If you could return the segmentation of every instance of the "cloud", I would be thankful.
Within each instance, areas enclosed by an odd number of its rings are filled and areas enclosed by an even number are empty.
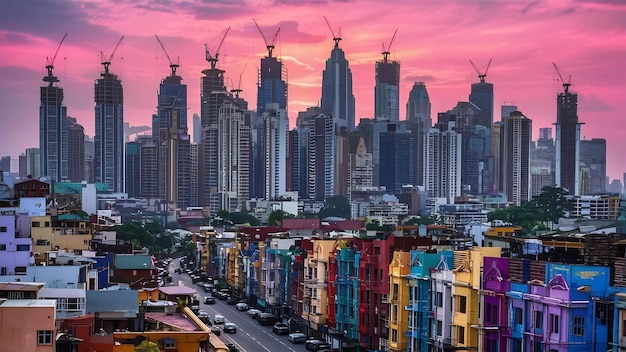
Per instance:
[[[587,112],[613,112],[617,110],[612,106],[606,103],[598,96],[592,93],[588,94],[579,94],[579,99],[578,106],[580,111]]]
[[[410,75],[408,76],[404,76],[403,75],[402,80],[407,83],[420,82],[435,82],[437,79],[432,75]]]
[[[317,6],[326,5],[333,2],[346,3],[353,2],[350,0],[295,0],[275,0],[274,5],[300,6]]]

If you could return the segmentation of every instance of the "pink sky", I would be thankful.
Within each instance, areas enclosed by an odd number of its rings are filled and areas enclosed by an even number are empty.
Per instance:
[[[470,59],[481,68],[493,57],[486,81],[494,83],[496,119],[502,104],[514,104],[533,121],[535,140],[539,127],[551,127],[556,118],[556,95],[562,88],[552,65],[555,61],[566,78],[571,74],[572,90],[579,93],[579,113],[583,138],[607,138],[608,176],[619,179],[626,168],[622,151],[626,150],[626,2],[619,0],[549,0],[527,1],[491,0],[397,1],[251,0],[213,0],[209,1],[173,0],[62,1],[44,0],[4,0],[0,18],[0,119],[0,155],[10,155],[15,158],[28,147],[38,147],[39,87],[44,84],[46,57],[52,55],[64,33],[69,34],[56,59],[54,72],[64,90],[68,115],[76,117],[90,135],[94,134],[93,85],[101,70],[100,50],[109,55],[121,35],[126,36],[112,60],[111,71],[122,79],[125,96],[125,120],[132,125],[148,125],[155,108],[159,81],[169,73],[168,62],[153,35],[158,34],[172,56],[180,58],[180,73],[188,87],[189,120],[199,109],[199,85],[201,70],[209,66],[204,59],[204,42],[214,51],[227,27],[231,29],[220,51],[219,66],[236,88],[242,69],[242,95],[252,107],[256,107],[256,72],[266,47],[251,18],[256,20],[270,38],[280,25],[275,53],[282,58],[288,70],[289,96],[289,116],[293,127],[297,113],[320,101],[322,69],[333,45],[332,37],[322,16],[327,16],[335,31],[340,27],[344,39],[341,44],[352,67],[357,118],[373,116],[374,62],[381,58],[381,43],[388,43],[396,27],[398,32],[391,50],[391,58],[401,61],[401,119],[405,116],[405,104],[414,81],[425,81],[432,103],[433,121],[437,113],[451,109],[459,101],[467,101],[471,84],[478,80]]]

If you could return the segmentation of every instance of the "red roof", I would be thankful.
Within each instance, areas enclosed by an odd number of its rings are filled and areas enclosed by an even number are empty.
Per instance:
[[[319,219],[314,219],[292,218],[288,218],[283,220],[283,227],[292,230],[300,230],[305,229],[316,230],[320,228],[320,223]]]

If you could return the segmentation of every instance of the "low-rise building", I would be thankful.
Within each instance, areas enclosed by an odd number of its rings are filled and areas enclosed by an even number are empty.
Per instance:
[[[56,312],[54,300],[34,299],[0,299],[0,349],[9,352],[27,351],[38,352],[55,352],[56,346],[56,330],[55,326]]]

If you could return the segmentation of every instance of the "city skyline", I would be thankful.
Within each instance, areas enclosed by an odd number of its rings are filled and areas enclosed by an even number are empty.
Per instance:
[[[165,7],[156,2],[86,2],[60,3],[45,1],[23,3],[11,0],[0,16],[0,48],[4,54],[0,60],[0,102],[5,108],[1,119],[14,127],[0,129],[0,154],[16,157],[27,148],[38,146],[38,136],[30,130],[37,125],[39,104],[37,91],[44,83],[46,57],[52,55],[64,33],[69,33],[59,52],[54,71],[65,94],[64,100],[68,115],[76,118],[90,136],[94,135],[93,112],[93,82],[101,73],[100,50],[109,55],[119,35],[126,36],[111,64],[111,70],[120,77],[125,93],[124,120],[133,125],[150,125],[151,116],[156,110],[155,93],[161,80],[169,70],[169,63],[154,39],[154,33],[161,37],[172,58],[180,57],[180,73],[189,89],[189,116],[200,111],[199,80],[209,64],[204,59],[204,42],[214,51],[229,25],[231,30],[224,42],[217,67],[223,70],[229,87],[238,87],[241,74],[242,97],[255,106],[258,60],[266,54],[265,45],[253,22],[254,17],[268,36],[280,27],[275,53],[288,69],[290,127],[294,128],[297,112],[318,104],[321,98],[322,70],[334,44],[323,17],[327,17],[335,28],[342,27],[342,47],[350,64],[356,103],[356,120],[374,117],[374,62],[382,60],[381,43],[388,45],[396,27],[398,32],[390,51],[390,59],[400,61],[400,117],[404,119],[406,102],[414,81],[425,81],[432,103],[432,115],[452,109],[458,101],[467,101],[472,83],[479,81],[470,59],[481,69],[494,58],[485,81],[494,84],[495,112],[500,105],[513,103],[533,121],[533,139],[537,140],[539,127],[549,127],[556,122],[556,96],[563,90],[551,62],[555,62],[567,80],[571,73],[572,91],[578,93],[580,122],[584,122],[580,139],[607,138],[607,176],[620,179],[623,172],[619,150],[626,148],[625,129],[619,119],[626,106],[620,72],[626,72],[626,63],[619,61],[626,49],[626,26],[623,22],[626,6],[613,1],[550,1],[503,3],[452,1],[445,4],[416,4],[400,1],[392,8],[384,8],[376,2],[309,2],[283,1],[234,4],[226,1],[203,4],[175,2]],[[64,18],[64,23],[57,25],[55,18]],[[54,17],[48,14],[52,7],[56,11]]]

